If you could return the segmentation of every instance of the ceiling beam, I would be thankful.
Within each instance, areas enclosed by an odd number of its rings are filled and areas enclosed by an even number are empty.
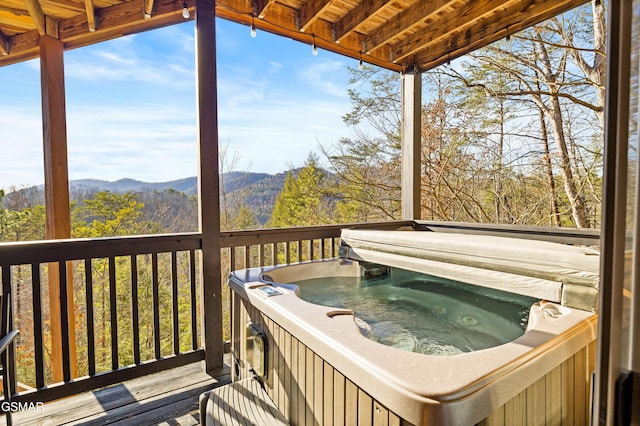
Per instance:
[[[501,18],[490,25],[480,20],[464,31],[459,32],[446,39],[441,39],[428,49],[412,57],[413,63],[418,64],[425,70],[431,69],[463,55],[501,39],[507,36],[537,24],[584,3],[584,0],[556,0],[551,2],[540,0],[532,0],[526,10],[532,17],[518,20],[516,24],[509,25],[507,34],[507,25],[511,22],[515,22],[511,19],[515,15],[523,14],[525,10],[518,10],[517,6],[508,8]]]
[[[147,19],[151,18],[153,11],[154,4],[154,0],[145,0],[144,3],[144,17]]]
[[[41,36],[46,34],[45,16],[40,5],[39,0],[24,0],[25,4],[30,16],[33,21],[36,28]]]
[[[36,28],[33,21],[25,11],[23,14],[16,14],[19,12],[0,10],[0,24],[5,28],[13,29],[18,30],[31,30]]]
[[[439,25],[433,28],[427,28],[409,35],[399,43],[393,46],[392,52],[394,61],[399,62],[421,50],[426,49],[440,40],[444,38],[449,38],[452,34],[461,32],[481,22],[487,22],[483,18],[493,15],[506,15],[509,8],[515,4],[520,3],[519,0],[492,0],[481,2],[472,2],[468,3],[463,6],[438,17],[438,21]]]
[[[347,13],[344,17],[334,24],[334,42],[339,43],[360,24],[364,23],[368,19],[376,14],[380,10],[393,1],[394,0],[365,0]]]
[[[298,26],[299,31],[306,32],[309,28],[319,17],[324,11],[332,5],[333,0],[309,0],[300,7],[298,14],[299,21]]]
[[[60,37],[68,48],[78,47],[105,40],[177,23],[186,21],[182,16],[182,3],[174,0],[154,0],[153,16],[145,20],[143,10],[145,0],[132,0],[99,10],[99,18],[97,22],[100,30],[93,33],[87,31],[88,23],[86,13],[61,20],[60,25]],[[188,5],[193,6],[193,0],[187,0]]]
[[[94,32],[96,29],[96,21],[95,10],[93,0],[84,0],[86,13],[87,17],[88,28],[90,32]]]
[[[4,35],[1,31],[0,33],[0,55],[1,55],[5,56],[9,54],[10,49],[10,45],[9,41]]]
[[[318,48],[331,50],[336,53],[356,59],[362,59],[366,62],[394,71],[402,71],[402,65],[388,62],[389,50],[386,46],[377,50],[374,55],[367,55],[362,52],[362,35],[353,33],[346,37],[342,43],[338,44],[333,42],[333,25],[329,22],[322,19],[317,19],[312,26],[313,34]],[[311,34],[300,32],[297,25],[298,18],[296,9],[275,2],[269,10],[267,19],[255,20],[255,25],[259,30],[281,35],[306,44],[311,45],[313,40]],[[251,14],[254,9],[250,8],[243,11],[233,7],[233,3],[228,0],[217,0],[216,17],[249,26],[252,22]],[[0,65],[2,61],[0,57]]]
[[[9,55],[0,55],[0,66],[17,63],[38,57],[39,53],[39,42],[40,36],[37,30],[33,29],[25,33],[15,35],[8,38],[10,53]]]
[[[429,2],[425,1],[418,1],[370,33],[365,37],[366,53],[371,52],[400,34],[409,30],[414,26],[424,21],[429,17],[448,6],[451,0],[434,0]]]
[[[59,39],[59,25],[58,21],[51,17],[47,15],[45,15],[45,21],[46,35],[47,35],[56,39]]]
[[[253,13],[255,17],[256,16],[260,19],[264,19],[265,16],[269,8],[274,4],[276,0],[256,0],[254,3],[254,9]]]

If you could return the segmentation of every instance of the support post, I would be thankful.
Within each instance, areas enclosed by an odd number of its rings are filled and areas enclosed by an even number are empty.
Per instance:
[[[401,137],[401,196],[402,220],[415,220],[421,218],[421,120],[422,88],[421,71],[416,68],[405,72],[401,76],[401,102],[402,114]]]
[[[46,239],[63,239],[71,237],[71,228],[68,177],[66,110],[64,78],[64,47],[62,41],[44,34],[40,39],[40,51],[44,164],[46,224]],[[51,349],[53,382],[63,381],[63,352],[61,324],[62,313],[60,295],[59,264],[50,264],[48,274],[52,351]],[[71,377],[77,377],[76,364],[75,322],[74,317],[72,263],[67,264],[67,296],[69,335],[69,352]]]
[[[637,403],[640,392],[640,326],[640,303],[637,296],[640,289],[640,237],[638,211],[640,200],[637,153],[638,138],[636,132],[630,132],[630,123],[637,121],[638,103],[637,70],[634,66],[637,42],[633,36],[638,27],[635,18],[635,2],[631,0],[620,0],[607,3],[607,70],[605,108],[603,185],[600,278],[598,316],[598,349],[596,363],[596,378],[594,388],[592,425],[640,424],[640,408]]]
[[[196,59],[198,131],[199,143],[199,176],[198,183],[199,205],[199,228],[202,238],[202,263],[201,268],[202,296],[202,332],[201,336],[205,354],[206,372],[212,374],[223,367],[222,305],[220,222],[218,141],[217,78],[215,16],[215,2],[207,0],[195,0]]]

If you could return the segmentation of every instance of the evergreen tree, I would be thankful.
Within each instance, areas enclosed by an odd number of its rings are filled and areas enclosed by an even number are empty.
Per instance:
[[[81,213],[86,223],[76,227],[73,231],[74,237],[87,237],[92,238],[153,233],[157,225],[147,221],[142,220],[142,213],[143,203],[139,202],[137,194],[133,192],[119,193],[108,191],[102,191],[95,193],[93,198],[85,201]]]
[[[303,168],[299,169],[297,172],[289,171],[285,180],[283,189],[277,197],[268,226],[273,227],[287,227],[316,225],[330,222],[332,218],[330,211],[331,201],[326,195],[326,186],[328,179],[326,172],[319,167],[319,160],[316,154],[309,154]]]

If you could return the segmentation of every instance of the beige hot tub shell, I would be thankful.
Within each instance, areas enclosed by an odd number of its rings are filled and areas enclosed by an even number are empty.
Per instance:
[[[307,398],[297,390],[287,364],[297,361],[290,348],[286,349],[286,339],[311,351],[318,371],[329,371],[342,376],[373,402],[372,420],[376,413],[376,403],[388,411],[386,424],[396,424],[390,420],[394,415],[404,424],[464,425],[477,423],[504,405],[589,346],[596,336],[596,315],[549,301],[532,305],[528,326],[524,335],[512,342],[492,348],[453,356],[432,356],[403,351],[374,342],[363,336],[349,311],[316,305],[304,301],[297,296],[295,285],[286,285],[305,278],[360,275],[359,263],[345,258],[279,267],[245,270],[232,273],[229,281],[233,294],[233,351],[240,364],[242,375],[249,374],[244,358],[242,341],[246,321],[253,321],[266,328],[270,338],[270,357],[280,361],[286,368],[271,368],[266,381],[268,390],[275,396],[274,400],[293,424],[324,424],[316,417],[327,409],[322,398],[305,401],[306,412],[313,412],[311,419],[294,415],[287,403],[295,391],[298,398]],[[268,297],[260,290],[260,286],[273,286],[280,294]],[[589,377],[587,361],[581,371],[572,373],[572,377]],[[327,379],[322,375],[315,378],[316,383]]]

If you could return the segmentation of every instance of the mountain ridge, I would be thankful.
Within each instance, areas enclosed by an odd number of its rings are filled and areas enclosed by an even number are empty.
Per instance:
[[[233,171],[220,176],[221,194],[224,193],[225,199],[228,203],[244,204],[252,210],[258,222],[263,225],[269,220],[277,196],[283,187],[287,172],[281,172],[275,174]],[[122,193],[127,192],[146,193],[174,191],[190,196],[197,196],[197,177],[194,176],[162,182],[147,182],[125,177],[114,181],[88,178],[69,181],[70,199],[81,204],[84,199],[91,198],[96,192],[107,191]],[[44,204],[43,185],[37,185],[16,190],[14,195],[21,193],[28,194],[32,204]],[[6,203],[11,197],[10,193],[2,200]],[[291,172],[295,174],[298,170],[292,170]]]

